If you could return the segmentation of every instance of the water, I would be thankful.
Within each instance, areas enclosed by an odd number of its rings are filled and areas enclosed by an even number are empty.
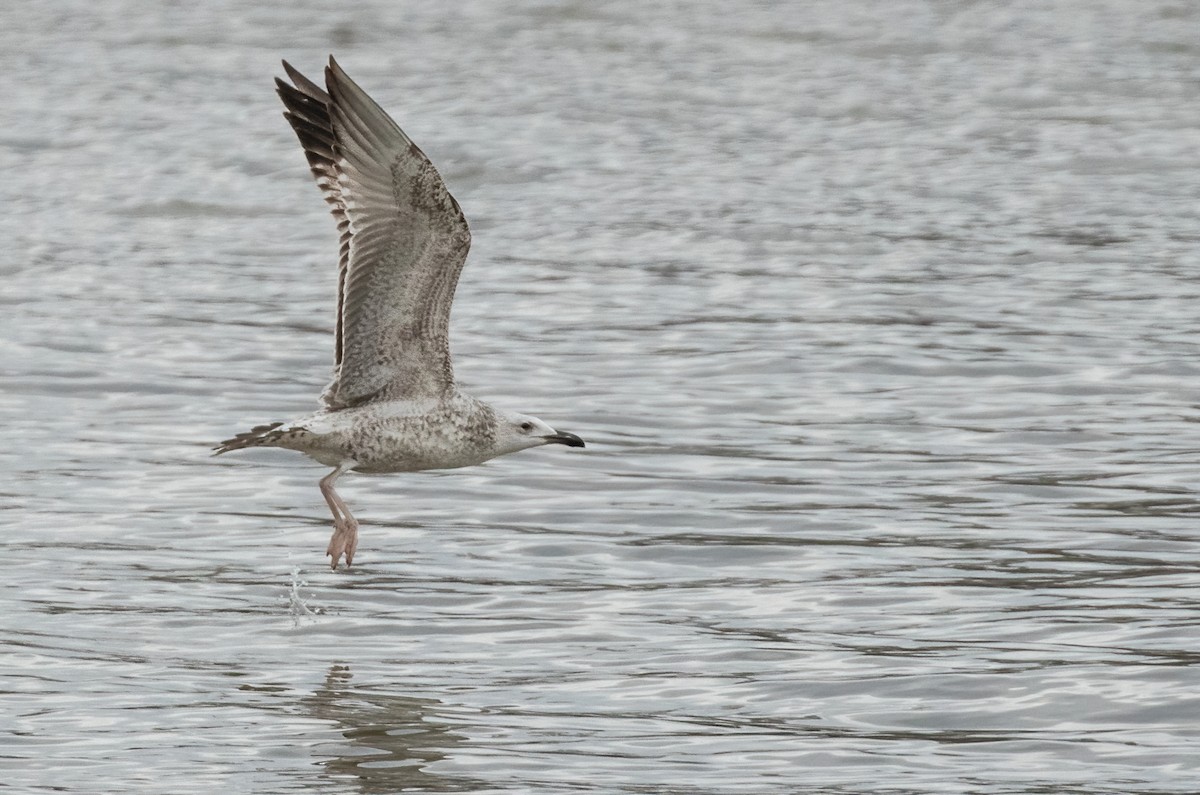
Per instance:
[[[5,7],[0,28],[2,193],[0,576],[0,780],[15,792],[1039,793],[1182,793],[1200,790],[1196,500],[1200,74],[1200,9],[1183,2],[611,3],[299,3],[147,5],[106,0]],[[590,448],[530,451],[469,471],[342,480],[364,530],[354,570],[330,574],[322,560],[330,520],[315,485],[324,470],[279,451],[210,459],[208,445],[248,426],[308,412],[329,371],[335,235],[269,84],[281,56],[312,73],[331,50],[439,164],[476,232],[452,321],[459,376],[477,395],[582,434]]]

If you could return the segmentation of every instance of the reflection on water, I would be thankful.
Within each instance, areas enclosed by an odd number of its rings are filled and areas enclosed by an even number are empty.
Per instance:
[[[345,741],[311,749],[332,782],[353,782],[361,792],[382,794],[409,791],[469,791],[483,788],[482,782],[448,776],[431,775],[427,770],[430,763],[443,759],[463,739],[438,718],[439,701],[431,699],[414,698],[374,691],[370,688],[353,686],[350,665],[334,664],[330,668],[321,687],[301,702],[306,713],[315,719],[334,722]]]
[[[1,113],[0,314],[0,780],[11,792],[332,793],[435,791],[547,793],[1189,793],[1200,779],[1196,385],[1200,158],[1195,155],[1198,5],[1174,0],[843,3],[556,3],[230,2],[146,5],[63,0],[0,16],[0,63],[10,77]],[[475,239],[452,319],[457,373],[471,393],[579,431],[590,443],[583,456],[535,450],[460,472],[342,479],[364,534],[354,570],[333,575],[322,559],[330,518],[315,486],[324,470],[280,452],[211,459],[208,448],[234,428],[309,411],[329,373],[337,238],[271,88],[281,56],[309,71],[333,50],[435,160],[471,221]]]

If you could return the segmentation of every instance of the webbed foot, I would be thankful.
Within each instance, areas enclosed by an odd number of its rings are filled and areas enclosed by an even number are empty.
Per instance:
[[[331,558],[331,569],[336,571],[341,557],[345,557],[346,565],[348,569],[352,563],[358,540],[358,523],[353,517],[347,516],[335,521],[335,528],[325,554]]]

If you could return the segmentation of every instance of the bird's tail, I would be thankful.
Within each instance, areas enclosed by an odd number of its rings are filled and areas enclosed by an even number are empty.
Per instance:
[[[278,422],[270,424],[257,426],[246,432],[240,433],[229,439],[223,441],[214,448],[214,455],[218,455],[235,450],[260,446],[273,446],[284,435],[284,431],[279,430],[284,423]]]

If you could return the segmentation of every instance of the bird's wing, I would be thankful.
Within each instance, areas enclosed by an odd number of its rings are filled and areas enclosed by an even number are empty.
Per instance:
[[[285,115],[301,142],[312,171],[335,218],[340,236],[339,287],[334,379],[321,398],[329,408],[343,408],[377,400],[440,397],[453,388],[454,381],[448,341],[448,323],[453,294],[470,246],[470,233],[462,211],[428,158],[369,96],[350,79],[332,57],[325,71],[326,91],[283,62],[292,86],[277,78],[277,90],[287,109]]]

